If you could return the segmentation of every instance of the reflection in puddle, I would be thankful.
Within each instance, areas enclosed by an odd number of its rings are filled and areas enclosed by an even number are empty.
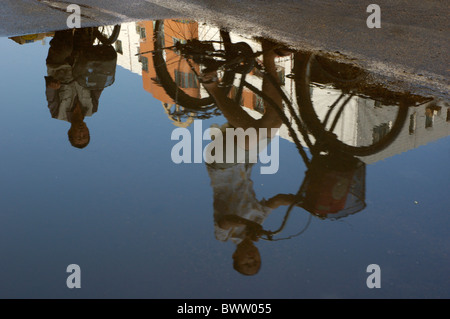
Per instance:
[[[73,147],[84,148],[89,144],[90,139],[89,130],[83,118],[90,116],[97,112],[100,98],[103,90],[114,83],[117,57],[117,53],[110,44],[116,40],[118,33],[118,29],[105,36],[99,32],[97,28],[88,28],[75,30],[57,31],[50,43],[50,47],[46,62],[47,67],[46,86],[46,95],[51,116],[56,119],[66,121],[71,124],[68,133],[69,140]]]
[[[334,61],[321,56],[312,56],[304,51],[275,57],[276,76],[280,81],[281,86],[291,103],[308,109],[305,113],[315,114],[319,121],[309,116],[303,118],[316,133],[322,129],[337,135],[337,141],[350,148],[355,155],[368,156],[381,151],[389,145],[383,141],[388,134],[392,140],[395,135],[388,133],[405,127],[404,122],[408,121],[409,135],[417,134],[417,129],[435,127],[437,132],[442,126],[442,136],[446,136],[445,124],[449,119],[448,103],[417,95],[392,91],[376,83],[371,83],[370,75],[355,66]],[[184,127],[191,125],[194,119],[204,119],[217,116],[222,113],[208,92],[198,81],[200,70],[205,67],[205,61],[199,62],[201,52],[194,52],[188,57],[175,46],[201,45],[211,46],[199,50],[216,50],[212,57],[217,60],[225,58],[227,40],[232,45],[227,51],[240,50],[256,53],[256,59],[262,58],[261,42],[250,37],[222,31],[216,27],[190,20],[159,20],[128,23],[114,27],[86,28],[85,32],[95,32],[100,39],[92,35],[92,51],[79,59],[84,61],[72,66],[79,77],[84,76],[81,72],[88,72],[98,74],[96,81],[110,73],[109,78],[100,81],[113,81],[115,57],[100,56],[113,53],[103,52],[98,48],[115,47],[118,65],[142,76],[143,87],[162,103],[165,112],[174,125]],[[246,110],[257,117],[264,113],[264,99],[254,90],[261,90],[263,83],[261,71],[243,61],[240,69],[248,67],[246,71],[238,70],[232,74],[219,67],[219,78],[232,99],[239,99]],[[55,33],[45,33],[12,37],[11,39],[20,44],[42,41],[47,37],[53,37]],[[284,124],[281,130],[282,137],[293,140]],[[52,116],[58,113],[59,118],[67,120],[68,115],[51,110]],[[85,107],[89,115],[95,112],[92,103]],[[75,61],[78,55],[75,42],[71,59]],[[400,104],[411,108],[397,116],[400,109]],[[50,73],[46,83],[53,85]],[[96,84],[105,87],[113,83]],[[75,106],[73,98],[68,108]],[[89,69],[89,63],[98,69]],[[377,150],[376,143],[383,145]],[[65,32],[56,32],[62,37]],[[223,35],[230,38],[223,41]],[[420,146],[416,144],[409,148]],[[56,72],[63,73],[63,69]]]
[[[202,120],[222,116],[228,121],[216,130],[223,132],[228,128],[278,129],[278,135],[258,134],[254,145],[246,141],[233,147],[242,149],[244,156],[230,161],[225,154],[210,153],[213,159],[206,164],[213,195],[214,221],[214,233],[217,240],[234,242],[236,248],[232,255],[234,269],[245,275],[256,275],[260,270],[261,256],[255,243],[260,239],[275,241],[281,235],[293,209],[303,209],[309,213],[309,220],[299,227],[300,232],[281,236],[292,239],[307,230],[312,218],[336,220],[358,213],[366,208],[366,165],[371,164],[447,136],[449,132],[450,110],[447,102],[405,92],[394,91],[379,84],[365,71],[355,66],[306,52],[291,51],[287,46],[264,39],[255,39],[190,20],[158,20],[123,24],[119,27],[89,28],[11,38],[17,43],[24,44],[52,37],[47,59],[46,94],[51,117],[69,122],[68,138],[72,146],[82,149],[88,145],[91,137],[84,118],[95,114],[102,101],[102,91],[114,85],[116,64],[142,77],[143,88],[159,100],[169,120],[178,128],[189,128],[197,118]],[[261,151],[260,142],[271,145],[271,139],[279,137],[293,143],[306,167],[303,180],[296,194],[279,193],[267,199],[258,200],[252,180],[253,163],[248,160],[248,150],[255,148]],[[272,212],[279,207],[285,207],[285,214],[279,227],[275,230],[265,229],[264,222]],[[231,141],[224,140],[210,142],[227,144]]]

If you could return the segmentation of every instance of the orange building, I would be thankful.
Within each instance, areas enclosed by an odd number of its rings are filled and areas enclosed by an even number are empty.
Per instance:
[[[166,57],[167,68],[172,77],[176,82],[178,86],[191,96],[195,96],[200,97],[200,89],[198,81],[194,73],[185,59],[180,58],[174,50],[165,50]],[[191,39],[198,38],[198,22],[187,20],[164,20],[164,46],[173,46],[177,41],[182,42]],[[154,68],[152,54],[148,53],[141,56],[143,85],[144,89],[149,92],[157,99],[164,103],[171,104],[175,103],[166,93],[163,87],[160,85]],[[145,52],[154,50],[154,21],[137,22],[141,38],[140,52]]]
[[[180,57],[175,50],[165,50],[165,58],[168,70],[178,87],[182,89],[191,96],[200,98],[201,90],[200,85],[195,74],[186,60]],[[191,39],[198,39],[199,35],[199,26],[198,22],[190,20],[172,20],[168,19],[164,21],[163,33],[164,47],[172,46],[178,42],[184,42]],[[142,65],[142,76],[144,89],[153,95],[156,99],[160,100],[165,108],[176,105],[174,101],[165,91],[159,82],[154,67],[152,53],[148,53],[140,55],[140,61]],[[140,48],[140,52],[154,51],[154,39],[155,35],[154,31],[155,21],[143,21],[136,24],[141,39]],[[263,113],[264,108],[262,99],[249,90],[245,89],[242,93],[241,105],[253,110]],[[237,87],[233,87],[230,93],[230,97],[234,97],[237,91]],[[257,78],[262,82],[261,77],[252,72],[250,75]],[[198,65],[194,64],[197,69],[194,72],[199,73]]]

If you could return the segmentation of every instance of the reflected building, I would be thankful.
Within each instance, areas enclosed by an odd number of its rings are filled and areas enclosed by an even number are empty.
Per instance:
[[[115,47],[119,54],[118,64],[127,69],[142,76],[143,88],[162,103],[164,110],[175,125],[187,127],[193,122],[195,114],[186,112],[184,122],[172,115],[183,113],[183,107],[176,104],[161,85],[154,68],[152,54],[136,55],[140,52],[146,52],[154,50],[154,21],[141,21],[122,25],[121,33]],[[430,102],[421,105],[409,108],[407,121],[396,140],[385,149],[373,155],[360,158],[366,163],[370,164],[428,143],[449,135],[450,125],[450,109],[448,103],[442,102]],[[350,145],[369,145],[389,132],[392,126],[392,114],[394,106],[384,105],[377,101],[366,97],[354,96],[347,105],[335,126],[335,132],[340,140]],[[191,39],[208,40],[220,40],[219,28],[203,23],[190,20],[164,20],[164,31],[166,45],[171,45]],[[168,70],[173,76],[177,85],[187,91],[191,96],[204,97],[207,93],[199,83],[195,75],[199,70],[193,71],[186,61],[178,57],[175,51],[170,51],[165,57]],[[295,82],[290,73],[293,68],[293,55],[276,58],[277,72],[287,94],[296,105]],[[262,99],[244,87],[241,103],[250,114],[257,118],[261,116],[264,110]],[[331,104],[341,92],[331,87],[315,87],[312,102],[322,104]],[[249,37],[230,32],[230,36],[233,43],[246,42],[254,52],[261,50],[260,43]],[[262,76],[256,71],[251,71],[245,79],[260,90],[262,86]],[[279,136],[293,142],[287,128],[284,124],[280,129]],[[235,96],[240,78],[238,74],[230,93],[231,97]],[[304,142],[302,136],[298,134],[299,139]],[[288,118],[294,123],[291,117],[287,113]]]
[[[137,74],[142,75],[142,68],[141,64],[137,55],[140,49],[140,31],[135,22],[121,24],[121,29],[117,41],[113,44],[118,54],[117,60],[117,64],[122,67],[132,72]]]
[[[373,155],[361,158],[365,163],[370,164],[419,147],[440,139],[450,135],[450,105],[446,102],[442,101],[436,102],[433,101],[416,107],[410,107],[408,113],[407,120],[398,137],[385,149]]]
[[[165,112],[176,126],[188,126],[193,122],[193,118],[188,115],[188,119],[183,122],[171,117],[171,110],[175,108],[176,111],[183,112],[182,107],[175,104],[171,97],[167,94],[161,85],[154,69],[152,54],[139,55],[140,52],[146,52],[154,50],[154,21],[141,21],[128,23],[121,30],[118,43],[116,47],[119,53],[118,64],[127,69],[142,76],[143,88],[155,98],[161,102]],[[174,72],[179,85],[190,92],[188,93],[199,97],[201,89],[195,77],[186,62],[179,64],[177,63],[177,57],[174,55],[166,57],[168,61],[172,60],[176,62],[169,67],[169,72]],[[195,38],[198,37],[198,23],[194,21],[182,20],[167,20],[165,23],[167,30],[172,37],[173,44],[177,41],[181,41],[180,33],[187,37]]]
[[[360,157],[363,162],[367,164],[374,163],[440,139],[450,135],[450,107],[448,102],[442,101],[432,101],[416,106],[412,106],[408,108],[408,112],[407,119],[402,129],[396,139],[384,149],[372,155]],[[334,133],[338,136],[339,140],[343,141],[347,144],[356,146],[363,145],[369,145],[376,142],[389,132],[393,124],[391,112],[396,112],[393,106],[386,105],[380,106],[378,101],[366,98],[355,96],[350,101],[344,110],[342,115],[337,123]],[[336,98],[337,90],[326,88],[313,88],[316,92],[313,103],[317,103],[331,105]],[[280,129],[280,136],[292,142],[294,141],[289,134],[287,128],[284,124]],[[299,132],[298,136],[302,143],[305,144],[302,136]],[[315,139],[311,134],[310,139]],[[322,118],[324,114],[318,114]],[[327,110],[324,107],[323,112]]]
[[[179,59],[176,53],[173,51],[165,57],[167,66],[169,72],[174,74],[174,78],[178,86],[190,94],[188,95],[200,97],[201,93],[198,81],[186,61]],[[152,94],[157,99],[163,103],[174,104],[174,101],[166,94],[157,77],[153,64],[152,53],[139,56],[142,67],[142,77],[144,89]],[[174,45],[178,42],[185,41],[186,38],[191,39],[198,38],[198,23],[190,20],[165,20],[164,27],[166,37],[170,36],[172,39],[165,39],[167,45]],[[140,31],[141,42],[140,43],[140,52],[146,52],[154,50],[154,21],[137,22],[137,27]]]
[[[152,54],[136,55],[140,52],[146,52],[154,50],[154,29],[155,21],[128,22],[122,29],[116,45],[119,55],[117,64],[127,69],[142,76],[143,88],[162,103],[164,110],[169,116],[175,109],[175,113],[183,108],[174,102],[161,85],[154,68]],[[164,31],[165,37],[170,36],[171,40],[165,39],[166,43],[173,44],[191,39],[197,39],[220,40],[219,28],[192,20],[164,20]],[[175,52],[171,52],[165,57],[168,67],[168,71],[172,74],[178,86],[184,90],[191,96],[203,97],[208,94],[199,83],[196,76],[184,59],[179,59]],[[292,70],[293,58],[290,56],[277,58],[276,62],[280,78],[285,86],[292,94],[294,87],[292,79],[286,76],[286,70]],[[262,115],[263,109],[262,100],[248,89],[244,88],[241,103],[249,110],[254,110]],[[261,50],[260,44],[255,40],[230,32],[231,39],[233,43],[244,41],[255,51]],[[262,76],[253,71],[247,77],[248,81],[258,88],[262,88]],[[190,118],[188,113],[188,119],[181,123],[172,118],[174,124],[178,126],[187,126],[192,123],[194,114]],[[235,80],[236,85],[230,92],[232,98],[236,92],[239,79],[238,76]]]

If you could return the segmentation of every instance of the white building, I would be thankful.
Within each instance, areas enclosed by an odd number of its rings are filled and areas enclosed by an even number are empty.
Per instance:
[[[120,33],[118,39],[114,44],[114,46],[118,54],[117,60],[117,64],[122,67],[132,72],[137,74],[142,75],[142,66],[137,55],[135,55],[139,53],[140,43],[140,36],[137,30],[135,21],[128,23],[122,23]]]
[[[432,142],[450,135],[450,107],[448,103],[440,102],[437,103],[432,102],[416,107],[409,108],[406,122],[402,130],[394,142],[385,149],[373,155],[361,158],[365,163],[370,164],[393,156]]]
[[[379,153],[361,158],[367,164],[373,163],[450,135],[450,108],[448,103],[441,102],[437,104],[432,102],[415,107],[409,108],[406,123],[395,141]],[[377,102],[371,99],[354,96],[349,101],[336,123],[334,133],[338,135],[339,139],[347,144],[356,146],[369,145],[392,128],[393,120],[392,114],[396,112],[396,106],[382,106]],[[139,59],[140,36],[136,23],[122,23],[120,35],[115,45],[118,56],[118,65],[142,76],[142,66]],[[329,106],[338,98],[341,92],[330,87],[317,88],[311,89],[312,105],[322,105],[317,110],[319,118],[325,118]],[[292,56],[276,58],[279,75],[283,80],[285,92],[293,104],[297,105],[294,79],[288,76],[293,68],[293,60]],[[220,40],[220,33],[218,28],[202,23],[198,23],[198,32],[199,40]],[[250,37],[232,33],[230,33],[232,43],[247,42],[254,52],[261,50],[261,45]],[[256,74],[248,74],[246,80],[260,90],[262,86],[262,78]],[[280,128],[280,136],[292,142],[293,141],[285,125]],[[286,111],[288,117],[295,129],[295,123]],[[235,85],[239,85],[239,75],[235,80]],[[203,88],[201,95],[208,94]],[[297,134],[304,145],[301,134]],[[256,116],[257,112],[250,112]],[[310,137],[314,142],[314,137]]]

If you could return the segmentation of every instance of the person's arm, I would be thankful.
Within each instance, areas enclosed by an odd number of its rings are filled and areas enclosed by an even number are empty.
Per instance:
[[[295,195],[293,194],[279,194],[265,201],[265,206],[270,207],[268,208],[274,209],[278,208],[280,206],[284,206],[294,204],[297,199]]]
[[[93,105],[93,108],[92,113],[93,113],[97,112],[98,108],[99,102],[100,97],[103,90],[104,89],[99,89],[97,90],[91,90],[91,97]]]
[[[57,117],[59,108],[60,101],[59,96],[59,90],[61,85],[59,81],[57,81],[50,77],[45,77],[46,87],[45,93],[48,104],[48,106],[50,113],[53,118]]]

